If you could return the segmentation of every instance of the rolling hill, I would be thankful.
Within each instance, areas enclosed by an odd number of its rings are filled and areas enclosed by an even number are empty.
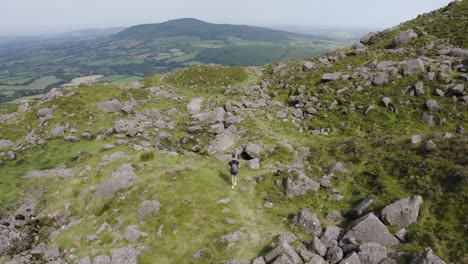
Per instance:
[[[79,76],[101,74],[107,76],[103,81],[111,80],[115,81],[139,78],[155,73],[161,73],[184,67],[211,63],[227,65],[260,65],[281,60],[319,55],[336,48],[345,46],[349,41],[328,39],[257,27],[207,23],[194,19],[178,19],[162,23],[133,26],[110,36],[104,36],[120,29],[89,30],[74,32],[25,46],[11,45],[7,48],[0,49],[0,101],[10,100],[25,95],[41,93]],[[47,76],[56,81],[38,84],[37,80]]]

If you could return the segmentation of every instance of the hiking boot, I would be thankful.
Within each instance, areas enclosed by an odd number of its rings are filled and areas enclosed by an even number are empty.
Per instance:
[[[231,186],[233,190],[235,187],[234,185]]]

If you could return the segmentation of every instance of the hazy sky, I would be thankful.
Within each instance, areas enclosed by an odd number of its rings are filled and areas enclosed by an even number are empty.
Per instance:
[[[223,23],[257,25],[307,25],[361,27],[381,29],[393,26],[413,18],[420,14],[439,8],[448,4],[451,0],[297,0],[160,0],[0,0],[0,35],[19,35],[49,32],[60,32],[88,28],[99,28],[119,26],[129,26],[146,23],[158,23],[172,19],[190,17],[214,23]]]

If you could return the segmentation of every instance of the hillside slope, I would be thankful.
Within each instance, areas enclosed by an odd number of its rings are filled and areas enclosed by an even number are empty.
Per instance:
[[[52,90],[39,101],[22,102],[0,115],[0,162],[1,166],[0,201],[3,216],[0,222],[0,262],[22,263],[58,261],[72,263],[108,262],[123,263],[462,263],[468,262],[466,230],[468,188],[466,134],[468,52],[455,30],[433,26],[443,24],[448,15],[452,21],[463,21],[468,1],[461,1],[388,30],[363,37],[360,43],[319,57],[251,67],[194,66],[170,73],[148,77],[140,82],[125,86],[103,85]],[[227,163],[232,153],[238,154],[241,162],[238,185],[232,190]]]

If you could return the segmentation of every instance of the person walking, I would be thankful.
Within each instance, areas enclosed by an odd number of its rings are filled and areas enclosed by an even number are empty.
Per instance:
[[[236,187],[237,183],[237,177],[239,166],[239,162],[236,157],[236,154],[232,154],[232,160],[228,163],[229,165],[229,170],[231,175],[231,179],[232,189],[233,189]]]

